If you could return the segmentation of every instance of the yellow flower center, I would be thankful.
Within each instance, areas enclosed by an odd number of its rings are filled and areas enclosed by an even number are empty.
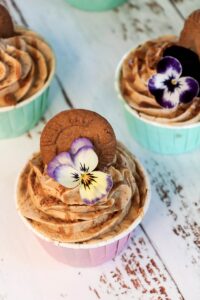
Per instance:
[[[177,84],[177,80],[176,79],[172,79],[171,81],[172,85],[176,85]]]
[[[81,175],[81,180],[86,184],[90,182],[91,178],[90,173],[84,173],[82,174]]]
[[[83,184],[85,189],[88,188],[90,188],[90,185],[95,182],[96,182],[96,176],[95,176],[91,173],[82,173],[81,176],[81,184]]]

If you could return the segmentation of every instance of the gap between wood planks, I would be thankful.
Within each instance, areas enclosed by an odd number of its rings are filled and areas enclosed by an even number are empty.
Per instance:
[[[185,18],[182,13],[176,5],[176,4],[175,0],[169,0],[169,1],[177,13],[181,18],[183,20],[185,20]]]
[[[63,96],[65,100],[65,101],[68,105],[70,108],[74,108],[74,106],[72,102],[67,94],[61,81],[57,74],[56,73],[55,77],[60,88]]]
[[[144,228],[142,224],[139,224],[139,226],[142,231],[146,237],[149,242],[150,245],[154,251],[156,256],[162,264],[164,268],[174,284],[178,292],[182,299],[184,299],[184,298],[175,280],[170,272],[167,267],[162,258],[159,254],[151,239]],[[63,85],[58,75],[56,73],[55,78],[56,80],[66,103],[70,108],[74,108],[74,106],[71,100],[67,94]],[[20,9],[14,0],[10,0],[10,2],[13,8],[19,16],[21,22],[25,27],[29,27],[29,26]],[[180,18],[184,20],[185,19],[184,17],[176,5],[173,0],[169,0],[170,3],[173,7],[177,13],[180,17]],[[3,3],[7,8],[8,6],[5,0],[1,0],[2,4]]]
[[[156,255],[162,263],[164,267],[164,268],[168,274],[175,286],[178,292],[182,298],[183,300],[184,298],[176,282],[171,273],[163,261],[162,257],[160,255],[154,245],[151,239],[144,228],[142,224],[141,224],[139,225],[144,234],[149,242],[149,243],[152,247],[154,250]]]

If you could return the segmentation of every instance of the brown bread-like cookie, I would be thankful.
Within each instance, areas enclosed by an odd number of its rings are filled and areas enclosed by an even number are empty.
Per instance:
[[[15,35],[14,28],[11,16],[10,15],[6,8],[2,5],[0,5],[0,38],[7,38],[11,37]]]
[[[80,137],[84,137],[90,139],[99,158],[99,163],[98,167],[102,168],[112,163],[115,155],[116,149],[116,138],[113,130],[111,126],[107,120],[95,112],[87,110],[81,109],[73,109],[64,111],[58,114],[49,121],[44,128],[41,137],[40,142],[40,146],[42,158],[45,164],[47,164],[58,154],[65,151],[69,150],[71,145],[74,140]]]
[[[179,43],[181,46],[188,48],[194,51],[195,52],[200,56],[200,9],[193,11],[186,20],[182,31],[181,32],[180,36]]]

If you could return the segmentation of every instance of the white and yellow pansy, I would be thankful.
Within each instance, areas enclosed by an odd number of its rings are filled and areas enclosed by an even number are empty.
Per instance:
[[[83,201],[88,205],[93,205],[107,195],[111,189],[113,184],[112,180],[111,175],[105,173],[100,171],[94,171],[98,164],[98,157],[90,140],[86,138],[77,138],[72,144],[69,152],[63,152],[59,154],[48,164],[47,171],[48,175],[58,182],[62,185],[68,188],[74,188],[79,186],[80,194]]]

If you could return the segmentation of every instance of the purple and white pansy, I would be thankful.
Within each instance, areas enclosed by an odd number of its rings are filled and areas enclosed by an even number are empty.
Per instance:
[[[157,73],[150,78],[148,82],[148,86],[150,93],[154,96],[156,100],[162,107],[167,108],[172,108],[176,107],[180,103],[188,103],[192,101],[194,97],[198,96],[199,90],[199,85],[196,79],[189,76],[181,77],[182,71],[182,66],[178,59],[171,56],[166,56],[159,61],[157,65]]]
[[[83,200],[87,205],[93,205],[104,197],[108,194],[112,187],[113,183],[111,175],[105,173],[100,171],[94,171],[98,164],[98,157],[94,150],[93,145],[89,139],[85,138],[77,138],[72,144],[69,152],[63,152],[59,154],[48,164],[47,171],[48,175],[58,182],[62,185],[68,188],[74,188],[79,186],[80,195]]]

